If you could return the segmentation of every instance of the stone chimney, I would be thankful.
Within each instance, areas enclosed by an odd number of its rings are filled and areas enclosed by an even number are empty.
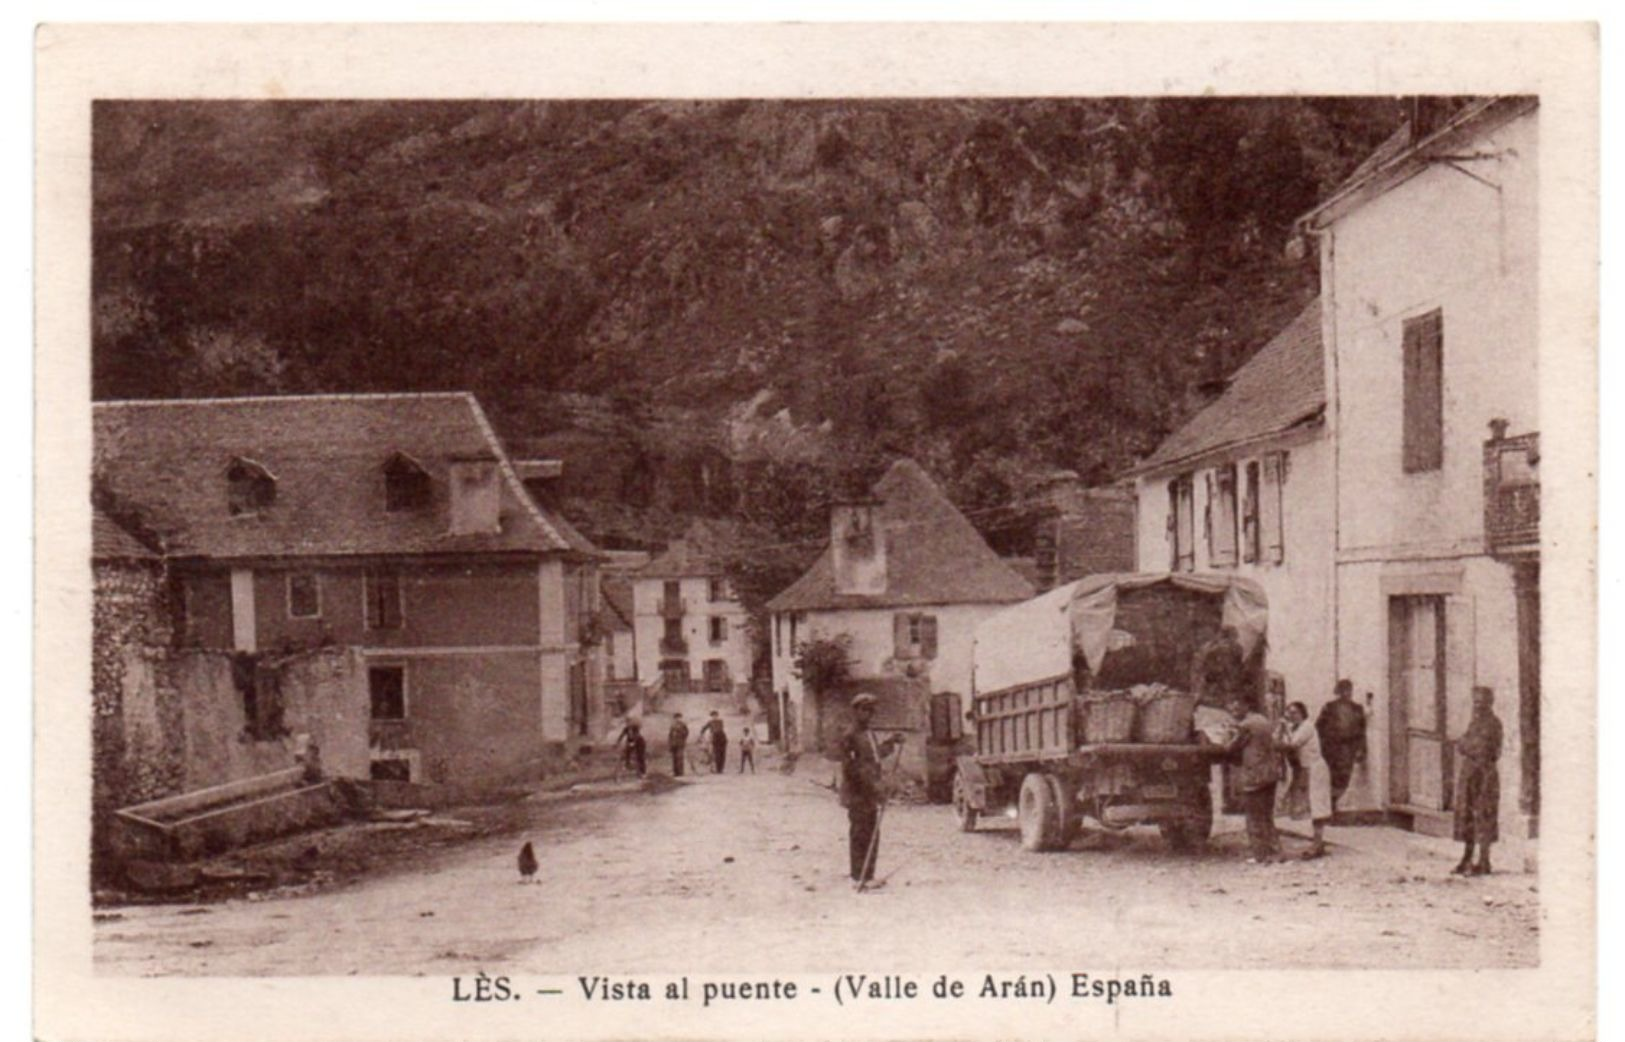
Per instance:
[[[835,593],[840,594],[873,595],[885,593],[887,586],[887,550],[879,499],[865,498],[835,502],[831,509],[831,545],[834,573]]]
[[[450,458],[450,531],[452,535],[493,534],[501,531],[500,515],[501,487],[498,461],[494,455],[483,454]]]

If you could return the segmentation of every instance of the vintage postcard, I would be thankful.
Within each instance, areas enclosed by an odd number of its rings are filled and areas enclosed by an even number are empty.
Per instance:
[[[1594,1034],[1598,35],[1585,25],[46,26],[38,32],[36,1034],[47,1039],[1591,1038]]]

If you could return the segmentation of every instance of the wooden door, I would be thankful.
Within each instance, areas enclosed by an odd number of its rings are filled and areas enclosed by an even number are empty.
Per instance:
[[[1389,654],[1390,694],[1390,802],[1445,811],[1449,807],[1450,785],[1447,741],[1446,660],[1446,622],[1443,597],[1429,595],[1390,598]]]

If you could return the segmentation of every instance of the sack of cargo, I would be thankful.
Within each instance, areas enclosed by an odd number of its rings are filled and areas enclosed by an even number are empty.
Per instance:
[[[1168,691],[1140,703],[1136,733],[1138,741],[1146,743],[1187,743],[1192,739],[1196,701],[1193,696],[1180,692]]]
[[[1087,743],[1129,742],[1133,740],[1138,707],[1136,701],[1124,693],[1094,697],[1087,701],[1084,728]]]

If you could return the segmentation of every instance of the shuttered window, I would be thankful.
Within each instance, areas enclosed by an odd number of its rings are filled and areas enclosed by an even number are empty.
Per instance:
[[[1286,474],[1287,453],[1270,453],[1262,459],[1262,476],[1259,509],[1259,517],[1261,560],[1271,563],[1281,563],[1284,559],[1283,487]]]
[[[1405,321],[1403,327],[1403,469],[1407,474],[1437,470],[1442,466],[1443,440],[1442,311],[1436,310]]]
[[[1208,531],[1210,563],[1215,566],[1234,566],[1237,562],[1237,469],[1233,464],[1218,468],[1208,474]]]
[[[1194,480],[1191,474],[1176,477],[1169,485],[1170,501],[1169,528],[1171,553],[1170,570],[1190,570],[1194,568]]]
[[[938,642],[937,619],[931,615],[916,613],[896,613],[894,617],[894,658],[901,659],[923,658],[932,659],[936,658]]]

